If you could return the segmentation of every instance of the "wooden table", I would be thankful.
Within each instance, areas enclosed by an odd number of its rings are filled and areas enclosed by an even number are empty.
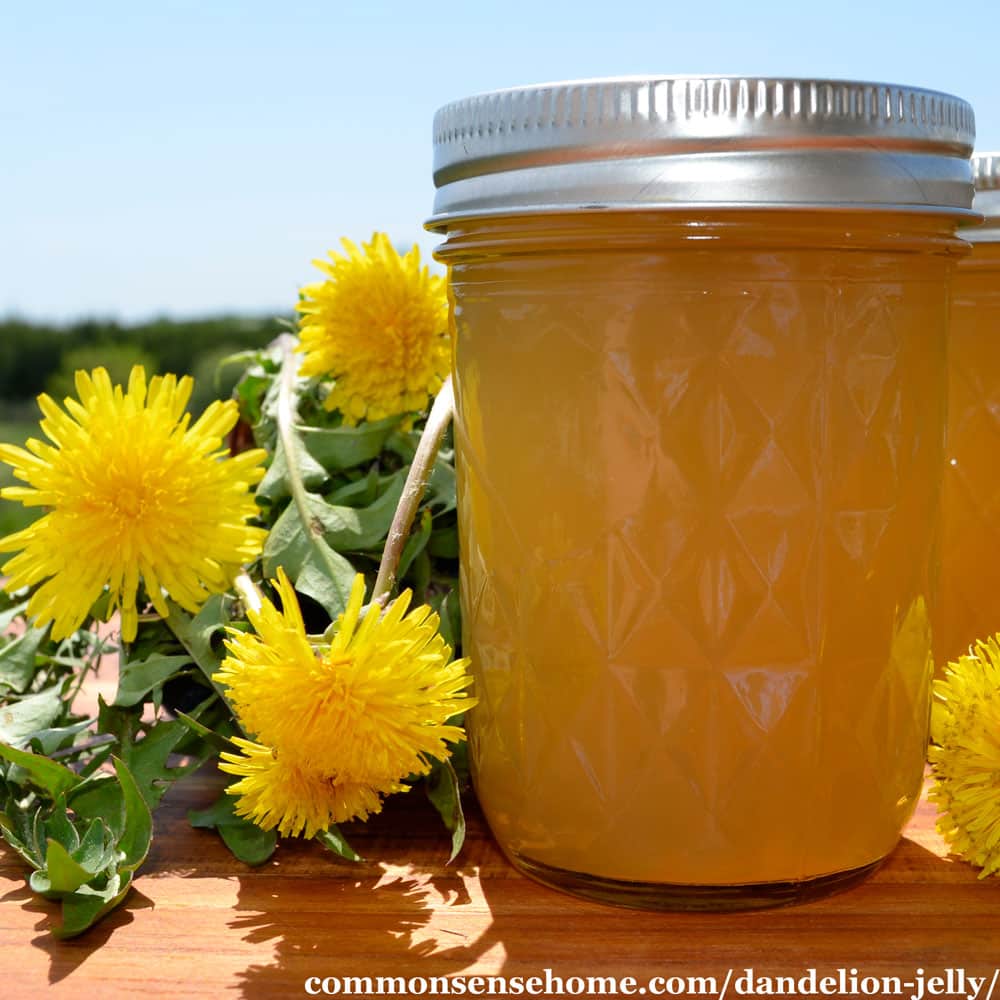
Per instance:
[[[33,900],[24,883],[22,865],[12,853],[0,854],[0,997],[135,997],[304,996],[308,977],[488,975],[533,976],[550,967],[556,975],[663,977],[740,975],[750,966],[760,975],[801,976],[814,966],[821,974],[845,967],[872,976],[961,968],[970,975],[991,977],[1000,963],[1000,880],[978,881],[972,868],[949,858],[933,827],[933,810],[924,802],[890,861],[863,886],[819,902],[793,908],[744,914],[665,914],[628,911],[577,900],[536,884],[516,873],[503,858],[473,806],[466,849],[456,865],[446,867],[447,839],[429,805],[419,796],[401,796],[351,840],[368,861],[353,867],[312,844],[286,841],[267,865],[251,870],[234,861],[213,832],[190,829],[184,816],[188,808],[205,806],[217,795],[219,776],[208,772],[172,789],[157,814],[154,848],[125,906],[89,933],[71,942],[57,942],[46,931],[57,910],[54,905]]]

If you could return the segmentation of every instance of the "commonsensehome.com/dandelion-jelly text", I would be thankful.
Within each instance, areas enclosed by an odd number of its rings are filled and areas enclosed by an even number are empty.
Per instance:
[[[926,1000],[937,997],[960,997],[966,1000],[992,1000],[1000,969],[995,969],[988,975],[973,975],[961,968],[947,968],[935,971],[917,967],[909,977],[894,975],[870,975],[857,968],[841,968],[828,972],[810,968],[797,975],[771,975],[750,967],[728,970],[724,976],[694,975],[655,976],[643,981],[631,976],[560,976],[547,967],[537,975],[426,977],[359,976],[311,976],[304,981],[304,992],[311,996],[610,996],[702,997],[723,1000],[727,997],[900,997],[906,1000]]]

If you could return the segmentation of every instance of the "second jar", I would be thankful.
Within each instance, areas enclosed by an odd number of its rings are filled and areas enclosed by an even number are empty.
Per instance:
[[[976,191],[973,207],[985,217],[984,224],[963,233],[972,244],[972,252],[960,262],[953,286],[949,349],[949,418],[944,479],[941,566],[935,622],[935,642],[938,669],[968,651],[970,644],[1000,632],[1000,497],[1000,376],[1000,228],[1000,152],[972,157]]]
[[[972,112],[954,98],[906,88],[822,81],[663,78],[561,84],[486,95],[443,108],[435,124],[438,197],[432,225],[446,236],[438,256],[450,265],[453,305],[464,630],[480,700],[469,721],[477,795],[499,843],[518,867],[545,882],[603,900],[652,907],[729,907],[794,901],[861,877],[890,852],[919,795],[927,736],[931,648],[928,604],[943,453],[947,284],[962,245],[955,226],[970,215]]]

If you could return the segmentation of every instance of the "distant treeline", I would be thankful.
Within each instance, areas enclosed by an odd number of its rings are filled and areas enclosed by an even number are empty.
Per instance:
[[[190,374],[197,380],[192,407],[197,410],[218,395],[227,395],[238,372],[234,370],[217,381],[218,361],[238,351],[264,346],[282,331],[275,318],[223,317],[194,320],[159,319],[134,325],[88,320],[59,327],[16,319],[0,320],[0,403],[10,409],[46,390],[58,397],[72,391],[72,372],[103,365],[117,382],[125,379],[134,362],[144,363],[148,372]]]

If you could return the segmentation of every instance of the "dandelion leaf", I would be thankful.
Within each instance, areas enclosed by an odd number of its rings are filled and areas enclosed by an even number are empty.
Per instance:
[[[277,846],[277,833],[273,830],[265,831],[247,819],[236,815],[234,810],[235,798],[224,792],[212,805],[205,809],[188,811],[188,820],[194,828],[216,829],[223,841],[236,858],[251,866],[260,865],[270,858]]]
[[[454,768],[449,760],[436,761],[426,780],[426,792],[429,799],[442,818],[445,826],[452,834],[452,848],[448,863],[455,860],[463,847],[466,830],[466,824],[462,807],[458,778]]]

